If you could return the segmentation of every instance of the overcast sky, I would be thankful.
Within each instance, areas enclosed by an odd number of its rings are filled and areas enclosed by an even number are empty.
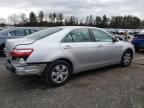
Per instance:
[[[92,14],[96,16],[96,15],[101,16],[105,14],[110,17],[110,16],[123,15],[135,15],[139,17],[144,19],[144,11],[143,13],[144,7],[144,0],[0,0],[0,17],[6,18],[7,17],[11,14],[15,14],[26,13],[28,16],[28,14],[30,11],[39,12],[39,10],[42,10],[46,12],[62,12],[66,15],[74,15],[80,17]]]

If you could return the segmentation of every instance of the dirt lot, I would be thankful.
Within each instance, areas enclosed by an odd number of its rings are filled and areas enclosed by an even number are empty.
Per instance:
[[[126,68],[121,68],[118,66],[113,66],[95,70],[87,72],[82,73],[72,76],[71,80],[65,85],[61,87],[57,88],[50,88],[42,81],[40,77],[36,76],[16,76],[9,73],[4,67],[3,63],[4,59],[0,57],[0,108],[144,108],[144,57],[144,52],[140,53],[142,54],[136,54],[136,58],[130,66]]]

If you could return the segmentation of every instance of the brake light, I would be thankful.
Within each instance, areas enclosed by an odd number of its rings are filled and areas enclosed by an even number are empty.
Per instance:
[[[13,49],[10,53],[11,56],[17,58],[22,58],[29,57],[33,51],[33,49],[31,48],[27,48],[23,49]]]

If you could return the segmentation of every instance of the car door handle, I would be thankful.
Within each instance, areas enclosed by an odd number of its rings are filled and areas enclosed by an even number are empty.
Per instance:
[[[98,49],[99,48],[105,47],[102,45],[98,45]]]
[[[72,47],[68,45],[63,48],[65,49],[71,49]]]

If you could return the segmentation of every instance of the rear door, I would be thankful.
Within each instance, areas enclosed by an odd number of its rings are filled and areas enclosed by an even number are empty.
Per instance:
[[[114,37],[113,37],[108,33],[104,31],[97,29],[91,29],[91,31],[94,36],[96,41],[96,45],[98,50],[98,57],[97,62],[103,66],[104,65],[113,64],[119,62],[121,58],[122,54],[122,46],[118,43],[120,42],[115,42],[113,41]]]
[[[94,67],[95,65],[95,61],[97,58],[97,46],[96,48],[95,43],[92,38],[88,29],[78,29],[74,30],[65,37],[61,43],[62,44],[60,44],[63,51],[66,55],[72,59],[75,64],[76,68],[77,66],[78,71],[80,71],[90,69]]]

